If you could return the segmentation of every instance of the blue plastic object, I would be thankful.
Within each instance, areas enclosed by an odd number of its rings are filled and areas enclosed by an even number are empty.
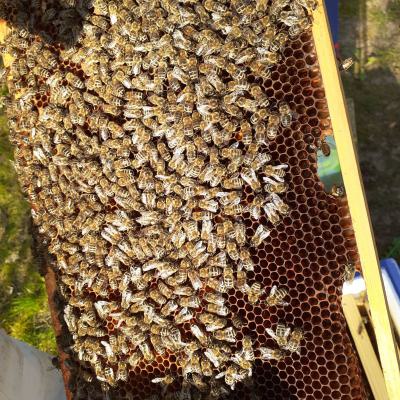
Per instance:
[[[399,298],[400,298],[400,268],[395,259],[391,258],[387,258],[380,261],[381,267],[383,269],[387,272],[389,276],[395,290]]]
[[[338,44],[339,40],[339,0],[325,0],[325,2],[328,14],[330,26],[334,44],[335,44],[335,48]],[[345,0],[343,1],[347,1],[349,0]]]

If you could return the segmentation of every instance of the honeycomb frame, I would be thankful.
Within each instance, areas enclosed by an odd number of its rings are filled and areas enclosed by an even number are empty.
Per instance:
[[[252,394],[241,384],[229,398],[260,398],[266,394],[271,398],[328,399],[332,398],[355,399],[366,398],[361,378],[360,367],[346,330],[343,314],[340,308],[341,278],[344,263],[350,259],[358,264],[359,258],[345,198],[338,199],[326,194],[317,176],[315,142],[331,131],[331,126],[320,73],[312,38],[309,34],[303,34],[299,40],[294,40],[285,51],[285,66],[281,65],[274,69],[271,78],[264,83],[267,94],[277,101],[287,100],[298,115],[290,129],[283,129],[269,147],[275,161],[289,164],[289,184],[296,184],[296,189],[286,192],[285,199],[292,208],[291,214],[283,219],[283,224],[273,228],[269,242],[261,245],[253,255],[253,259],[257,264],[253,275],[249,275],[250,284],[262,276],[265,287],[271,287],[274,283],[289,287],[290,305],[283,310],[274,307],[264,310],[257,306],[249,306],[241,294],[232,291],[228,296],[232,311],[238,309],[239,314],[246,313],[250,325],[240,334],[251,334],[256,331],[258,344],[274,347],[274,343],[259,327],[268,328],[281,321],[302,326],[306,334],[306,355],[293,356],[293,360],[257,362],[254,371],[256,386]],[[138,381],[136,374],[131,374],[137,388],[141,387],[142,376],[154,376],[154,366],[143,365],[144,369],[137,370],[141,377]],[[54,276],[48,275],[46,281],[49,292],[53,298]],[[47,93],[37,99],[39,108],[47,100]],[[248,218],[248,233],[253,234],[251,222]],[[140,398],[148,390],[144,388],[136,398]],[[307,255],[310,259],[308,265],[304,260]],[[119,393],[128,392],[122,388]],[[167,363],[163,360],[164,371]],[[331,228],[331,236],[326,232]],[[330,317],[335,322],[327,322]],[[52,304],[53,312],[56,306]]]

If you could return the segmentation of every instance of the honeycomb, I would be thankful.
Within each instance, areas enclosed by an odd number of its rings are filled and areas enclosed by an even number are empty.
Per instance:
[[[251,305],[244,293],[231,289],[226,296],[230,310],[244,319],[247,323],[237,334],[237,347],[241,349],[243,337],[251,336],[255,347],[276,347],[275,341],[264,332],[282,322],[291,326],[301,326],[304,332],[304,341],[299,355],[294,353],[280,361],[256,361],[251,382],[238,383],[234,391],[226,397],[233,399],[364,399],[366,395],[363,387],[359,362],[346,330],[346,324],[340,304],[343,268],[348,261],[358,262],[357,250],[345,200],[326,193],[317,175],[316,151],[318,140],[331,132],[329,113],[324,97],[323,85],[311,35],[304,34],[286,46],[282,63],[272,69],[271,78],[262,82],[250,74],[247,81],[262,84],[275,110],[281,100],[288,103],[296,115],[289,129],[280,128],[276,139],[270,141],[264,150],[269,152],[275,164],[287,164],[289,168],[285,179],[290,188],[282,197],[291,209],[290,214],[284,217],[281,223],[273,227],[269,239],[256,248],[250,248],[255,271],[247,273],[248,283],[260,282],[267,288],[277,285],[285,287],[289,290],[288,305],[284,307]],[[150,380],[168,373],[181,374],[175,354],[168,353],[151,363],[141,361],[136,368],[130,370],[128,383],[121,383],[108,394],[111,399],[132,399],[163,398],[159,385],[152,384]],[[81,379],[85,371],[69,359],[68,366],[74,374],[67,389],[75,399],[88,399],[86,389],[92,398],[102,398],[95,383],[88,384]],[[247,212],[243,215],[247,236],[252,238],[259,223],[268,224],[265,215],[258,221],[252,220]],[[50,92],[35,94],[34,107],[39,111],[48,105]],[[70,62],[59,65],[60,70],[70,71],[85,79],[84,73],[79,65]],[[107,331],[110,336],[116,329],[116,320],[108,316]],[[61,335],[64,341],[61,345],[68,354],[68,334],[64,327]],[[247,186],[245,202],[250,203],[254,198],[251,188]],[[179,381],[171,385],[170,392],[179,387]],[[183,325],[185,331],[190,332],[190,322]],[[114,299],[118,294],[110,291],[109,298]],[[59,45],[52,45],[55,52]]]
[[[271,78],[263,82],[267,95],[277,103],[284,100],[297,112],[297,118],[288,129],[281,129],[276,139],[269,143],[268,149],[276,163],[289,165],[286,181],[290,186],[284,198],[292,210],[282,223],[271,229],[270,241],[250,250],[255,265],[254,272],[248,272],[249,285],[257,280],[267,287],[279,284],[289,289],[290,304],[284,308],[274,306],[266,308],[250,305],[242,292],[232,290],[227,294],[231,312],[241,315],[248,323],[238,334],[239,345],[244,335],[249,335],[255,340],[255,347],[263,346],[274,347],[274,341],[265,333],[265,329],[283,321],[291,325],[302,326],[305,333],[305,344],[300,356],[295,354],[280,361],[266,361],[256,360],[251,387],[240,382],[227,398],[234,400],[272,399],[277,400],[299,399],[314,400],[359,400],[367,398],[363,382],[359,359],[350,339],[341,305],[343,265],[349,260],[359,263],[357,248],[345,197],[338,198],[327,193],[317,174],[316,142],[331,132],[329,115],[312,35],[306,32],[300,38],[289,43],[284,53],[284,61],[272,70]],[[175,356],[172,354],[151,364],[142,363],[130,373],[130,382],[111,394],[111,398],[131,398],[137,400],[146,398],[151,394],[160,399],[158,389],[149,382],[154,378],[170,371],[179,373]],[[248,214],[243,214],[249,236],[253,235],[257,225]],[[252,201],[252,190],[248,190],[247,201]],[[108,328],[113,329],[112,320]]]
[[[296,111],[297,117],[289,129],[280,129],[276,140],[269,143],[268,149],[277,164],[287,163],[289,167],[286,180],[290,187],[283,197],[292,210],[282,223],[271,229],[270,241],[250,250],[255,265],[254,272],[248,272],[249,285],[258,280],[268,287],[278,284],[289,288],[289,305],[284,308],[274,306],[266,308],[250,305],[242,292],[232,290],[227,294],[231,311],[249,322],[238,334],[239,345],[244,335],[250,335],[255,341],[255,347],[264,346],[274,347],[274,341],[264,331],[282,321],[288,324],[303,327],[306,342],[300,356],[295,354],[280,361],[264,361],[256,360],[251,388],[240,382],[228,398],[234,400],[274,399],[279,400],[296,399],[319,400],[360,400],[366,398],[359,361],[349,336],[341,305],[342,280],[343,266],[349,259],[358,264],[358,254],[345,196],[340,199],[327,193],[318,177],[316,144],[331,128],[322,80],[311,34],[303,34],[300,38],[289,43],[284,53],[285,61],[272,70],[271,78],[263,82],[267,95],[277,103],[283,99]],[[142,362],[129,373],[129,382],[110,393],[111,398],[143,399],[155,395],[154,400],[160,396],[159,388],[150,382],[154,378],[170,371],[179,373],[175,355],[171,354],[167,357],[157,357],[157,361],[150,364]],[[243,214],[248,235],[252,236],[257,225],[248,214]],[[110,333],[115,329],[111,318],[108,327]],[[252,201],[251,189],[246,200]]]

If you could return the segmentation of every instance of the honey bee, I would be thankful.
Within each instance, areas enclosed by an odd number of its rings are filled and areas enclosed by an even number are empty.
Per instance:
[[[349,57],[339,63],[339,70],[342,71],[347,71],[353,66],[354,62],[353,58]]]
[[[84,89],[85,87],[84,81],[83,83],[80,78],[77,77],[77,76],[70,72],[68,72],[65,77],[65,78],[70,85],[77,88],[78,89]]]
[[[128,378],[127,363],[123,362],[119,362],[118,365],[118,369],[116,375],[116,380],[119,381],[124,381],[126,382]]]
[[[223,271],[223,283],[226,291],[234,287],[234,282],[233,269],[230,267],[225,267]]]
[[[251,240],[251,241],[254,246],[258,246],[270,235],[270,231],[260,224],[257,228],[254,235]]]
[[[354,279],[356,271],[355,264],[351,262],[346,262],[348,263],[345,263],[343,272],[342,277],[342,279],[346,282],[352,283]]]
[[[200,361],[201,367],[201,372],[204,376],[209,377],[213,375],[213,369],[211,361],[207,358],[208,357],[203,356]]]
[[[268,119],[267,129],[266,131],[266,135],[269,140],[274,140],[276,137],[278,132],[278,128],[280,123],[280,115],[276,114],[271,114]]]
[[[325,137],[324,139],[320,139],[317,141],[318,149],[319,150],[321,150],[322,154],[326,157],[328,157],[330,154],[331,153],[329,144],[326,142]]]
[[[70,332],[75,332],[77,329],[77,319],[73,312],[73,308],[71,306],[67,305],[64,309],[64,319]]]
[[[281,121],[282,126],[286,127],[290,126],[290,125],[292,121],[292,114],[289,105],[285,102],[281,102],[279,105],[280,123]]]
[[[229,366],[226,370],[226,371],[221,374],[217,375],[216,378],[220,378],[222,374],[224,375],[225,383],[232,389],[230,390],[234,390],[236,383],[240,380],[238,376],[238,367],[234,364]]]
[[[249,289],[249,287],[247,283],[247,279],[246,272],[242,270],[237,271],[236,287],[241,291],[244,293],[246,293]]]
[[[257,220],[260,218],[261,214],[261,207],[264,203],[265,199],[261,196],[256,196],[253,201],[249,207],[249,211],[252,218]]]
[[[283,31],[277,33],[275,37],[270,46],[270,50],[275,53],[281,51],[283,47],[288,39],[289,36],[287,32]]]
[[[289,304],[283,301],[284,299],[288,294],[288,293],[287,289],[274,285],[271,290],[270,293],[266,299],[266,303],[268,306],[279,305],[285,305]]]
[[[292,353],[294,352],[300,355],[300,349],[301,341],[304,337],[303,332],[300,328],[295,328],[292,332],[288,341],[284,348],[286,350]]]
[[[289,212],[289,206],[285,203],[283,201],[279,196],[274,193],[271,194],[272,203],[274,207],[279,213],[283,215],[287,215]]]
[[[334,198],[343,197],[345,194],[345,188],[342,186],[337,185],[333,185],[330,192],[330,196],[331,196]]]
[[[101,300],[94,303],[94,306],[100,318],[104,320],[116,307],[116,305],[112,303],[104,301]],[[97,277],[96,280],[97,281],[98,281]]]
[[[257,110],[257,103],[255,100],[247,99],[243,97],[239,97],[237,100],[237,105],[247,111],[252,112],[256,112]]]
[[[182,324],[185,322],[189,321],[193,318],[193,314],[188,308],[184,307],[178,312],[179,313],[175,315],[174,320],[176,323],[177,324]]]
[[[275,225],[280,221],[280,217],[278,213],[272,203],[266,203],[263,208],[265,212],[266,216],[270,222],[274,225]]]
[[[216,314],[220,316],[226,316],[229,314],[229,310],[226,306],[214,304],[212,303],[208,303],[206,306],[206,310],[211,313]]]
[[[227,320],[218,316],[214,314],[207,313],[203,313],[198,316],[200,322],[201,322],[205,325],[207,333],[208,332],[213,332],[217,330],[221,329],[225,327],[227,323]]]
[[[220,365],[228,360],[228,356],[222,352],[219,348],[215,347],[211,348],[207,348],[204,352],[204,354],[214,366],[217,369]]]
[[[258,349],[260,352],[260,356],[262,360],[275,360],[279,361],[283,359],[285,356],[284,352],[280,349],[273,349],[266,347],[261,347]]]
[[[103,380],[109,384],[110,386],[114,386],[116,382],[115,383],[115,378],[113,369],[110,367],[105,367],[104,370],[104,376]],[[99,375],[97,376],[99,380],[102,380],[99,376]]]
[[[295,0],[297,4],[305,8],[306,9],[311,11],[315,10],[318,4],[316,0]]]
[[[199,276],[202,278],[208,278],[220,276],[222,273],[222,269],[214,266],[208,266],[210,267],[205,267],[200,269],[199,272]]]
[[[266,331],[277,343],[280,348],[285,349],[288,343],[289,337],[291,332],[291,328],[286,326],[285,324],[279,323],[276,327],[275,332],[272,328],[267,328]]]
[[[282,193],[286,191],[287,190],[287,186],[285,183],[281,182],[277,182],[273,180],[268,177],[264,177],[263,179],[266,183],[265,188],[266,191],[270,193]]]
[[[136,350],[129,356],[128,360],[127,360],[129,365],[133,368],[138,364],[142,357],[142,354],[137,350]]]
[[[166,376],[155,378],[153,378],[152,381],[154,383],[159,383],[166,386],[170,385],[175,381],[175,377],[171,375],[164,375]]]
[[[181,297],[179,301],[179,305],[182,307],[194,308],[198,308],[200,305],[200,298],[197,296],[190,296],[186,297]]]
[[[138,345],[138,346],[143,355],[144,359],[147,361],[153,361],[155,357],[153,352],[151,349],[150,345],[146,342],[143,342]]]
[[[233,327],[229,327],[224,329],[215,331],[214,334],[214,338],[218,340],[225,341],[233,343],[236,342],[236,333]]]
[[[227,243],[226,250],[227,248],[227,253],[231,259],[235,260],[236,262],[239,258],[239,252],[238,252],[236,244],[232,241],[228,241]]]
[[[164,305],[167,301],[166,297],[162,295],[158,289],[154,289],[149,291],[149,297],[159,305]]]
[[[239,266],[239,270],[242,270],[243,268],[247,271],[252,271],[254,270],[254,266],[251,258],[250,253],[247,249],[243,248],[242,248],[239,253],[240,257]]]
[[[250,168],[243,168],[240,176],[254,191],[258,191],[261,187],[261,185],[258,179],[254,170]]]
[[[246,240],[245,226],[243,223],[237,222],[239,223],[235,223],[235,239],[239,246],[243,246],[245,244]]]
[[[283,164],[276,166],[268,165],[264,166],[263,171],[264,174],[268,177],[272,177],[278,181],[283,183],[283,178],[285,175],[285,171],[283,171],[289,167],[285,164]],[[269,180],[265,179],[264,180],[264,181],[269,182]]]
[[[204,199],[203,199],[199,201],[198,206],[203,209],[213,213],[216,213],[218,210],[218,202],[214,200]]]
[[[192,333],[198,340],[202,346],[208,346],[209,342],[210,344],[210,339],[206,332],[204,332],[201,328],[196,325],[191,325],[191,329],[190,327]]]
[[[263,290],[261,284],[258,282],[256,282],[248,288],[247,293],[250,304],[255,304],[259,301],[262,294],[263,294]]]
[[[169,300],[161,309],[161,314],[164,316],[170,315],[171,314],[178,309],[178,305],[175,300]]]

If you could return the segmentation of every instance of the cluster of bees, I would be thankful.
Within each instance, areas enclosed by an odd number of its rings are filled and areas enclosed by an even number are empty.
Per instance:
[[[65,302],[63,317],[73,339],[71,350],[80,361],[84,378],[91,383],[95,376],[105,390],[129,379],[129,372],[141,362],[153,362],[157,356],[175,353],[183,375],[157,377],[152,381],[162,385],[165,398],[218,398],[251,376],[254,359],[281,359],[293,352],[299,352],[303,334],[299,327],[292,328],[280,323],[267,331],[276,341],[277,348],[253,348],[252,338],[244,336],[239,349],[237,334],[247,322],[232,314],[227,303],[228,291],[242,291],[251,305],[283,306],[288,292],[284,287],[264,288],[260,282],[247,281],[247,272],[254,270],[250,247],[257,247],[270,235],[270,228],[291,211],[281,196],[288,189],[284,179],[287,165],[276,165],[267,151],[268,142],[275,139],[280,126],[289,127],[294,116],[287,102],[271,103],[259,81],[270,77],[271,70],[281,59],[285,43],[310,28],[314,0],[152,1],[73,0],[61,5],[50,4],[37,13],[28,13],[30,2],[21,0],[12,3],[16,10],[14,27],[1,50],[16,58],[7,72],[11,98],[7,100],[11,141],[16,145],[15,168],[32,205],[33,220],[47,239],[49,252],[55,256],[59,290]],[[241,214],[248,212],[258,227],[249,234]],[[179,394],[169,392],[168,387],[176,378],[182,382]],[[244,190],[252,192],[252,201],[245,202]],[[263,216],[268,220],[267,225],[256,222]],[[107,329],[111,320],[116,329]],[[37,96],[46,99],[38,104]]]

